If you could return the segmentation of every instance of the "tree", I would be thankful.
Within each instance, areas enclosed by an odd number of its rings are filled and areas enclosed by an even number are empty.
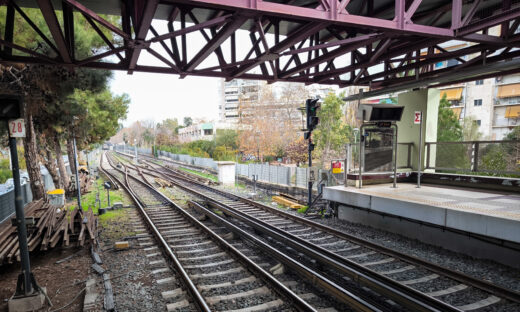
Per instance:
[[[472,116],[471,116],[464,118],[462,131],[463,133],[463,140],[466,141],[476,141],[481,139],[482,138],[482,134],[479,130],[479,126],[476,121]]]
[[[190,117],[184,117],[183,122],[184,126],[187,127],[193,124],[193,119]]]
[[[216,138],[215,138],[217,147],[218,146],[223,146],[229,148],[235,151],[238,147],[237,143],[238,135],[237,131],[230,129],[217,129],[216,132]]]
[[[288,144],[293,141],[300,135],[301,123],[301,114],[298,108],[304,103],[308,93],[302,85],[292,84],[286,84],[282,86],[281,92],[277,94],[271,85],[262,86],[259,91],[260,94],[257,101],[252,101],[247,98],[245,99],[240,98],[239,114],[240,118],[239,122],[241,129],[238,135],[239,149],[246,154],[255,155],[261,160],[266,156],[273,156],[280,157],[285,156]]]
[[[437,139],[438,142],[455,142],[462,141],[463,137],[463,131],[457,117],[452,109],[451,110],[445,94],[440,101],[438,112]],[[436,167],[451,168],[469,168],[470,164],[470,151],[467,146],[456,144],[452,144],[448,145],[438,145],[436,151]]]
[[[286,153],[287,157],[289,157],[291,161],[296,163],[297,166],[300,166],[300,164],[305,163],[308,159],[308,147],[307,142],[308,141],[304,140],[303,136],[298,136],[294,141],[290,142],[288,146],[287,145]]]
[[[36,65],[18,65],[11,67],[3,67],[0,71],[0,80],[10,77],[16,78],[6,86],[1,85],[2,92],[8,91],[17,94],[23,94],[25,99],[24,112],[27,128],[27,136],[24,141],[24,151],[34,200],[43,197],[43,184],[40,173],[39,162],[39,157],[48,165],[51,172],[55,172],[55,162],[50,160],[54,151],[60,170],[60,177],[63,181],[67,175],[62,172],[60,139],[67,139],[67,148],[70,159],[71,153],[71,137],[66,129],[72,124],[72,116],[78,116],[73,112],[74,107],[64,100],[76,89],[100,90],[105,88],[110,72],[96,70],[63,68],[54,66]],[[104,39],[95,32],[89,22],[76,12],[74,22],[74,31],[76,46],[75,54],[79,58],[87,57],[106,47]],[[29,44],[25,47],[31,50],[42,50],[51,57],[55,54],[42,38],[35,33],[27,24],[20,14],[15,14],[15,37]],[[24,9],[25,14],[34,22],[47,38],[53,38],[39,10],[31,9]],[[109,30],[102,28],[104,36],[117,46],[120,39],[114,38]],[[0,29],[4,28],[6,10],[0,10]],[[45,149],[54,145],[54,150],[39,156],[38,150]],[[106,17],[111,23],[118,23],[117,17]],[[57,15],[60,19],[63,15],[58,10]],[[74,165],[70,161],[72,170]]]
[[[351,136],[351,128],[344,119],[343,110],[345,103],[342,99],[344,98],[344,94],[342,92],[339,96],[331,92],[330,92],[324,100],[317,114],[319,118],[319,123],[316,129],[313,133],[313,140],[316,145],[319,155],[321,155],[321,165],[325,169],[327,161],[335,157],[337,158],[339,153],[343,153],[343,146],[348,143]]]
[[[453,110],[448,107],[452,106],[446,98],[446,94],[445,93],[440,101],[438,112],[437,139],[437,141],[442,142],[448,142],[461,141],[463,137],[462,128],[460,124],[456,115]]]

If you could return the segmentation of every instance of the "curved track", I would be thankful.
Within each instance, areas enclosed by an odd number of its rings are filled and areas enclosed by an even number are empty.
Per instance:
[[[174,264],[176,271],[180,273],[186,287],[197,302],[200,310],[229,311],[319,311],[338,311],[332,308],[314,308],[266,271],[262,267],[243,254],[239,247],[230,244],[220,236],[227,234],[224,228],[211,229],[199,220],[188,213],[144,181],[129,173],[129,171],[144,175],[138,167],[121,165],[124,170],[113,169],[104,171],[115,178],[121,183],[124,177],[124,186],[132,195],[139,207],[143,216]],[[340,289],[342,297],[349,297],[348,303],[358,310],[371,311],[379,309]],[[316,273],[310,273],[316,283],[320,278]],[[181,301],[171,304],[179,307]],[[183,290],[175,290],[176,294]]]
[[[209,206],[219,209],[239,222],[278,239],[293,248],[302,248],[302,252],[312,259],[329,266],[356,279],[366,286],[374,288],[395,301],[414,310],[425,310],[438,309],[442,311],[490,311],[520,308],[520,294],[487,282],[476,279],[462,273],[444,268],[412,256],[406,255],[350,235],[345,234],[327,226],[285,212],[217,189],[184,177],[175,170],[153,163],[148,163],[147,174],[159,176],[167,179],[179,187],[205,200]]]

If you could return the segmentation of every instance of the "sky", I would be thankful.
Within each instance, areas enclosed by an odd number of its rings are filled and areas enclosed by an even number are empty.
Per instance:
[[[201,118],[210,120],[214,120],[218,118],[218,108],[219,98],[218,87],[220,80],[216,78],[192,77],[187,77],[180,80],[178,75],[144,73],[134,72],[131,76],[122,70],[114,73],[113,79],[111,82],[111,89],[113,93],[118,94],[127,93],[130,97],[131,101],[127,118],[123,123],[125,127],[138,120],[151,120],[158,122],[168,118],[177,118],[181,124],[184,117]]]
[[[218,106],[220,101],[219,86],[222,80],[218,78],[188,76],[181,80],[178,75],[143,73],[135,72],[129,76],[126,71],[115,71],[111,83],[111,89],[114,94],[128,93],[131,101],[127,118],[122,124],[126,127],[139,120],[152,120],[158,123],[167,118],[177,118],[181,124],[184,117],[190,117],[194,119],[204,119],[209,121],[218,119]],[[198,31],[187,34],[188,60],[192,57],[208,43]],[[251,46],[250,39],[247,31],[238,30],[236,34],[237,48],[237,59],[241,60],[247,55]],[[164,66],[166,65],[143,49],[137,65]],[[214,52],[196,68],[200,69],[219,65]],[[155,20],[151,23],[160,35],[168,32],[166,21]],[[158,43],[153,43],[152,48],[166,58],[171,59]],[[220,46],[225,56],[229,57],[230,44],[228,39]],[[266,41],[271,46],[274,42],[274,36],[266,33]],[[175,30],[180,28],[179,23],[174,23]],[[286,61],[290,56],[282,56],[281,60]],[[349,57],[344,56],[346,63]],[[146,39],[152,38],[150,33]]]
[[[131,76],[125,71],[116,71],[110,84],[112,92],[116,94],[127,93],[130,97],[131,101],[127,118],[123,123],[125,127],[139,120],[151,120],[158,122],[168,118],[177,118],[181,124],[184,117],[201,118],[208,120],[218,120],[219,90],[220,78],[211,78],[190,76],[180,79],[178,75],[134,72]],[[188,57],[190,58],[200,50],[207,42],[199,32],[187,34],[188,48]],[[162,62],[144,50],[139,57],[138,65],[166,66]],[[155,20],[151,23],[160,35],[168,32],[166,21]],[[208,59],[201,63],[198,68],[203,68],[218,65],[216,57],[213,53]],[[246,55],[250,47],[246,45],[238,45],[237,59]],[[245,39],[249,43],[248,33],[240,30],[237,34],[237,43]],[[160,45],[153,43],[152,48],[168,59],[170,59]],[[223,50],[227,49],[228,43],[224,42],[221,46]],[[177,30],[181,26],[177,23],[173,23]],[[230,55],[225,51],[223,55]]]

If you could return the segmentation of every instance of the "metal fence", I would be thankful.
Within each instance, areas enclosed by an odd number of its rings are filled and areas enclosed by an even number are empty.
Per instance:
[[[14,191],[14,185],[12,179],[8,179],[7,183],[0,185],[0,223],[11,216],[15,211],[15,207],[14,202],[15,198]],[[21,180],[21,184],[22,200],[24,206],[28,203],[32,201],[32,194],[29,181],[29,178],[26,172],[20,171]],[[41,174],[44,185],[44,190],[46,191],[55,189],[54,184],[51,176],[45,167],[41,165],[40,170]],[[67,164],[66,169],[70,172],[69,166]]]
[[[509,175],[520,176],[520,141],[503,141],[473,141],[451,142],[426,142],[426,169],[435,169],[436,171],[455,172],[460,172],[473,174],[494,175],[498,176],[503,175]]]
[[[271,165],[267,163],[265,164],[236,164],[235,169],[237,175],[253,179],[254,175],[259,181],[288,186],[293,186],[305,188],[308,186],[308,172],[307,168],[280,166],[282,165]],[[218,169],[217,163],[213,159],[194,157],[188,155],[171,153],[163,151],[158,151],[159,155],[177,161],[189,164],[216,170]],[[322,176],[326,176],[325,182],[329,185],[335,185],[342,184],[344,181],[334,181],[331,176],[329,170],[318,170],[318,182]],[[313,187],[317,189],[317,183],[314,183]]]

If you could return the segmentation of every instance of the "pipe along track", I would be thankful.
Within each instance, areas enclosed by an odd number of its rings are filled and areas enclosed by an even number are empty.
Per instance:
[[[205,200],[209,206],[217,209],[262,233],[276,239],[306,255],[327,267],[332,267],[354,279],[360,284],[379,292],[411,310],[468,311],[488,308],[492,309],[500,304],[520,306],[520,294],[516,292],[431,263],[415,257],[400,253],[323,225],[241,197],[221,191],[177,174],[174,170],[162,166],[149,173],[166,178],[175,185]],[[450,304],[448,298],[461,292],[475,290],[485,294],[474,297],[482,299],[456,306]],[[420,291],[411,287],[423,283],[432,283],[442,279],[451,279],[450,286],[430,291]],[[427,272],[423,276],[404,280],[391,277],[420,270]],[[379,254],[379,260],[355,262],[366,257],[377,257]],[[354,250],[362,253],[349,254]],[[382,266],[386,269],[374,269]]]
[[[182,279],[202,311],[216,310],[237,311],[257,311],[270,309],[281,310],[318,311],[272,276],[209,228],[150,185],[129,174],[125,167],[125,170],[103,170],[107,174],[118,180],[131,195],[148,225],[174,264],[176,271],[181,273]],[[264,282],[264,286],[259,288],[265,296],[266,302],[255,305],[238,306],[218,304],[226,300],[226,295],[206,297],[197,290],[212,287],[191,281],[195,275],[199,280],[205,277],[221,275],[221,278],[226,275],[225,262],[234,262],[234,258],[238,259],[244,266],[240,271],[250,271]],[[217,254],[220,260],[225,253],[228,258],[216,263],[209,263],[211,267],[220,264],[215,268],[221,272],[200,273],[196,274],[186,273],[192,269],[197,269],[197,265],[187,265],[190,261],[198,259],[214,259]],[[373,306],[340,288],[336,287],[341,299],[348,298],[348,303],[358,311],[380,311],[377,307]],[[296,263],[303,270],[307,270],[307,276],[318,284],[328,283],[333,286],[330,282],[322,278],[316,273]],[[254,291],[227,295],[231,298],[237,298],[250,294],[254,296]],[[205,255],[196,257],[192,250],[183,250],[183,247],[191,246]],[[231,279],[227,284],[240,284],[242,280],[236,280],[236,275],[228,274]],[[284,256],[275,250],[268,251],[276,259]],[[124,175],[125,180],[124,184],[115,176],[114,171]],[[152,195],[153,199],[148,198],[144,195],[147,191],[148,196]],[[213,254],[208,255],[208,250],[214,250]],[[226,271],[237,271],[237,268],[232,268]],[[249,277],[258,283],[257,279]],[[253,302],[259,302],[257,297]],[[183,253],[186,257],[179,257]],[[189,242],[187,245],[180,242]],[[227,283],[221,283],[217,285],[224,285]],[[171,219],[172,215],[176,219]],[[274,293],[269,290],[274,289]]]

